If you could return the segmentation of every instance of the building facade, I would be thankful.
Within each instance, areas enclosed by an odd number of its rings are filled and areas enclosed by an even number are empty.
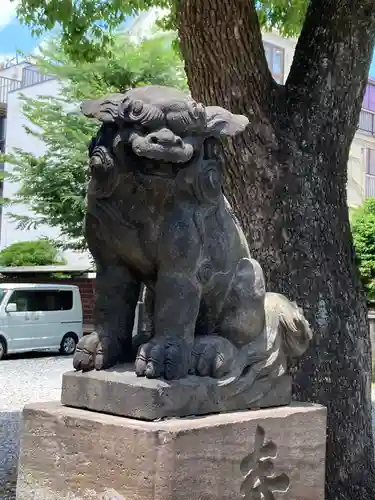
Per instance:
[[[26,133],[25,126],[30,125],[22,110],[23,103],[20,98],[20,94],[30,98],[35,98],[41,95],[50,96],[58,96],[60,85],[57,80],[40,73],[38,69],[31,64],[23,62],[7,68],[0,70],[0,108],[1,112],[0,123],[0,145],[3,151],[10,152],[15,148],[21,148],[37,156],[43,155],[45,151],[45,145],[42,140]],[[15,242],[34,240],[45,237],[55,240],[60,237],[58,229],[45,225],[26,230],[18,228],[16,222],[10,218],[10,213],[21,215],[28,215],[30,211],[29,207],[19,204],[2,210],[0,232],[0,250]],[[70,251],[65,251],[64,256],[69,265],[85,265],[90,263],[89,254]],[[12,199],[19,188],[16,184],[5,180],[1,187],[1,195],[5,198]],[[12,165],[8,164],[4,165],[0,164],[0,170],[12,171]]]
[[[36,67],[26,61],[0,69],[0,150],[9,152],[14,148],[21,148],[39,156],[45,152],[43,141],[27,134],[23,127],[28,123],[22,112],[21,93],[28,97],[36,97],[40,95],[56,96],[59,92],[59,85],[58,81],[40,73]],[[353,141],[348,162],[348,179],[347,186],[348,206],[353,207],[361,205],[366,197],[375,195],[375,81],[369,80],[359,120],[358,130]],[[263,33],[263,39],[267,61],[274,79],[281,84],[286,81],[292,62],[297,40],[283,38],[276,33]],[[19,230],[5,208],[1,211],[0,224],[0,249],[18,241],[32,240],[44,237],[55,239],[59,237],[57,229],[46,226],[28,230]],[[160,12],[153,11],[136,19],[130,30],[138,39],[148,35]],[[86,265],[89,261],[89,255],[69,251],[65,255],[69,265]],[[15,184],[5,180],[0,186],[0,195],[12,199],[18,188]],[[12,206],[11,211],[21,215],[30,212],[27,206]],[[10,171],[12,166],[0,164],[0,170]]]
[[[353,140],[350,151],[348,163],[347,180],[347,199],[349,207],[354,208],[362,204],[366,197],[375,197],[375,80],[369,79],[365,96],[363,102],[357,131]],[[283,38],[276,33],[264,33],[263,38],[266,56],[269,67],[274,78],[279,83],[285,83],[293,60],[296,43],[296,39],[287,39]]]
[[[362,199],[366,197],[375,197],[375,80],[369,79],[360,115],[358,130],[352,145],[351,152],[351,159],[355,159],[361,168]],[[351,165],[349,161],[349,170]]]

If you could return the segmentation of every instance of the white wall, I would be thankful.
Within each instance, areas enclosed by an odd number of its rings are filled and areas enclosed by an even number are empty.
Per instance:
[[[349,155],[348,168],[347,177],[348,175],[347,186],[347,201],[349,207],[355,207],[361,205],[364,201],[365,197],[364,194],[365,172],[364,150],[366,146],[369,147],[365,138],[362,137],[357,133],[352,143]]]
[[[28,135],[24,129],[24,125],[31,125],[22,113],[22,102],[19,98],[20,92],[28,97],[35,98],[41,95],[49,95],[56,96],[59,92],[59,84],[57,80],[51,80],[36,85],[24,88],[19,91],[12,92],[8,94],[8,101],[6,135],[6,152],[10,153],[13,148],[21,148],[37,156],[42,155],[45,151],[45,146],[42,140],[35,137]],[[16,223],[10,220],[8,213],[11,212],[20,215],[27,215],[30,211],[28,207],[24,205],[18,205],[3,209],[0,245],[0,250],[15,242],[34,240],[44,237],[55,239],[59,238],[59,233],[58,229],[47,226],[39,226],[38,229],[23,230],[17,229]],[[70,265],[86,265],[89,261],[89,255],[69,251],[63,254]],[[17,185],[5,180],[3,197],[12,199],[18,189]],[[5,164],[5,171],[11,171],[13,165]]]
[[[142,14],[135,18],[128,28],[126,28],[125,33],[129,34],[134,41],[138,41],[143,38],[151,36],[150,35],[156,27],[156,21],[160,18],[168,14],[168,10],[159,8],[153,8],[146,12],[142,13]]]
[[[289,73],[290,69],[293,59],[297,40],[292,38],[284,38],[279,35],[275,32],[262,32],[262,38],[264,42],[268,42],[279,47],[284,49],[284,82],[285,82]]]
[[[366,156],[369,149],[375,150],[375,137],[369,134],[362,133],[357,131],[352,142],[350,152],[348,164],[348,181],[347,185],[348,197],[348,206],[355,207],[361,205],[365,199],[366,166]]]

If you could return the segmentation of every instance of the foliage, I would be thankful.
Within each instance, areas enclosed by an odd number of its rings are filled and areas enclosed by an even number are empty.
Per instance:
[[[98,125],[80,114],[77,102],[86,98],[90,98],[136,86],[147,84],[169,84],[186,89],[186,81],[181,61],[171,47],[172,38],[170,34],[158,34],[150,40],[143,40],[139,45],[123,35],[116,38],[113,45],[110,60],[102,57],[91,63],[75,63],[59,46],[58,40],[48,43],[39,62],[44,71],[57,77],[62,83],[61,97],[40,97],[36,99],[22,97],[24,102],[23,113],[33,126],[26,128],[27,133],[42,140],[45,145],[45,153],[38,157],[22,149],[16,149],[5,157],[6,162],[13,165],[13,169],[7,175],[10,181],[19,183],[20,187],[13,200],[3,200],[7,204],[27,204],[33,211],[28,215],[10,214],[10,218],[17,222],[19,228],[28,228],[46,224],[59,229],[61,237],[59,244],[64,248],[81,249],[86,246],[82,236],[82,224],[84,216],[87,175],[87,146]]]
[[[58,249],[52,242],[47,239],[41,239],[39,240],[14,243],[4,249],[0,253],[0,265],[5,267],[30,266],[57,265],[64,264],[66,263],[59,255]]]
[[[77,62],[73,60],[69,53],[66,53],[60,44],[60,38],[53,40],[43,48],[43,57],[38,59],[38,64],[45,73],[56,76],[64,84],[63,91],[65,98],[76,100],[98,97],[111,92],[123,91],[129,88],[150,84],[169,85],[184,89],[188,89],[182,61],[172,48],[173,34],[165,32],[155,32],[152,37],[143,39],[138,43],[134,41],[130,35],[119,34],[114,37],[109,53],[102,55],[94,61],[90,62],[81,61]]]
[[[19,203],[28,205],[31,209],[28,215],[9,214],[8,218],[15,220],[19,229],[27,229],[45,224],[59,229],[62,241],[67,240],[70,248],[79,248],[83,247],[82,232],[82,223],[84,215],[84,205],[87,163],[87,146],[96,126],[77,113],[65,112],[65,99],[47,98],[41,98],[34,100],[25,98],[24,113],[33,125],[37,125],[38,129],[27,129],[28,133],[44,141],[46,148],[45,153],[38,157],[19,148],[15,149],[12,153],[5,156],[6,163],[13,165],[12,171],[7,174],[9,181],[19,183],[19,188],[12,200],[4,200],[10,205]]]
[[[103,53],[104,48],[110,46],[112,39],[111,35],[128,17],[140,12],[148,10],[153,7],[164,9],[169,13],[163,21],[164,27],[175,30],[176,25],[178,0],[87,0],[76,2],[69,0],[21,0],[18,6],[17,12],[21,21],[33,27],[34,33],[39,35],[44,31],[52,30],[57,25],[62,31],[62,43],[66,50],[73,58],[93,61],[98,55]],[[296,35],[300,30],[305,14],[308,2],[307,0],[258,0],[257,5],[258,14],[261,24],[267,29],[277,28],[284,35]]]
[[[351,218],[352,233],[360,272],[362,280],[367,292],[368,300],[371,304],[375,304],[375,198],[370,198],[365,201],[364,205],[352,211]]]

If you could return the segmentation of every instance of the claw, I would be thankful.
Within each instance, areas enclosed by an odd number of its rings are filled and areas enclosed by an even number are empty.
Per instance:
[[[196,340],[193,351],[193,355],[195,374],[199,376],[209,376],[218,379],[228,374],[231,370],[238,353],[238,349],[229,341],[223,337],[215,336],[207,336],[203,337],[197,337]]]
[[[107,342],[103,342],[99,337],[98,332],[92,332],[92,333],[80,339],[77,345],[73,360],[73,366],[75,370],[82,371],[90,371],[94,369],[99,370],[113,366],[117,362],[119,354],[120,354],[117,348],[113,344],[109,343],[107,337]]]
[[[74,369],[81,371],[89,371],[94,369],[94,358],[100,341],[97,332],[93,332],[89,335],[85,336],[79,340],[76,349],[73,359],[73,365]]]
[[[156,341],[154,340],[141,346],[138,351],[135,364],[135,369],[137,376],[144,376],[148,378],[158,378],[163,377],[168,380],[173,380],[186,377],[191,367],[191,363],[190,348],[184,340],[168,340]]]

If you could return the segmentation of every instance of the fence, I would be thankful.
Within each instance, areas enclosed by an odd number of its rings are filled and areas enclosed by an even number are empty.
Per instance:
[[[54,78],[50,75],[46,75],[42,73],[34,66],[26,66],[22,71],[22,79],[21,86],[24,87],[30,86],[47,81],[48,81]]]
[[[21,86],[21,82],[17,80],[5,77],[0,77],[0,103],[2,104],[6,104],[8,100],[8,93],[12,91],[18,90]]]
[[[366,174],[365,177],[365,196],[368,197],[375,197],[375,175],[370,174]]]
[[[372,135],[375,135],[375,115],[373,112],[365,110],[361,110],[360,115],[359,121],[358,128],[360,131],[368,133]]]

